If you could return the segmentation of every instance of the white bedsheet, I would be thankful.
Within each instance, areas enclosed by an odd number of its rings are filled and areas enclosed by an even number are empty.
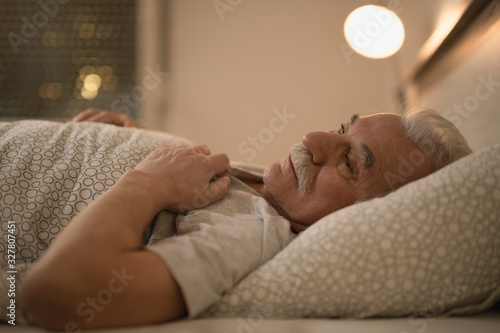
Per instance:
[[[461,317],[411,318],[381,319],[300,319],[286,320],[272,319],[260,320],[256,318],[251,319],[243,318],[229,318],[186,320],[159,325],[88,331],[94,333],[158,333],[162,332],[189,333],[214,333],[218,332],[237,333],[290,333],[294,332],[315,333],[333,333],[337,332],[348,333],[358,333],[362,332],[379,333],[468,333],[474,332],[481,333],[500,333],[500,309],[495,309],[472,316]],[[6,333],[36,333],[47,332],[39,328],[1,325],[0,331]]]

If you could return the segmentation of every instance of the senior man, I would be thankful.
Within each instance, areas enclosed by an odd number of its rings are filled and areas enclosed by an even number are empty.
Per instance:
[[[296,234],[330,213],[360,201],[383,195],[407,183],[423,177],[471,152],[465,140],[454,126],[433,111],[425,110],[402,115],[378,114],[362,117],[355,115],[335,131],[307,133],[301,143],[293,147],[288,156],[269,165],[261,178],[238,173],[238,178],[230,176],[230,159],[224,154],[211,155],[207,146],[183,147],[159,147],[132,170],[124,174],[112,187],[74,218],[42,257],[28,272],[20,288],[20,302],[35,323],[50,329],[87,328],[132,325],[162,322],[186,316],[194,317],[202,312],[248,273],[270,258],[292,240]],[[126,116],[99,110],[90,110],[76,117],[72,121],[94,121],[132,127],[138,125]],[[159,234],[144,247],[143,235],[160,211],[176,231],[165,231],[165,224],[154,224],[152,234]],[[96,305],[95,294],[111,288],[116,291],[111,302]]]

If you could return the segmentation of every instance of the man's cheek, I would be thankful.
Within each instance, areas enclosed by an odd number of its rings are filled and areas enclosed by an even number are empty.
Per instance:
[[[312,205],[314,208],[315,213],[314,218],[319,219],[330,214],[355,203],[355,199],[353,193],[347,189],[344,189],[344,191],[339,191],[338,188],[332,185],[323,184],[314,189],[316,190],[314,200],[312,200]]]
[[[266,168],[263,177],[264,184],[265,184],[268,191],[273,191],[273,195],[280,195],[284,190],[285,192],[290,185],[292,185],[287,182],[278,162],[274,162]]]

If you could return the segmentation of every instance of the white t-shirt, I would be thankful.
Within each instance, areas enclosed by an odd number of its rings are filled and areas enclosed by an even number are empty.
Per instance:
[[[231,184],[224,199],[205,208],[178,215],[166,212],[158,214],[152,228],[146,248],[161,257],[181,289],[188,311],[189,318],[200,314],[240,281],[243,277],[270,259],[290,242],[295,236],[291,231],[289,222],[284,218],[263,198],[256,192],[241,181],[231,175]]]

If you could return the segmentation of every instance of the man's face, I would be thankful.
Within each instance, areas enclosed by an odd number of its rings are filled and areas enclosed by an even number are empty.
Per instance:
[[[270,201],[282,215],[289,219],[294,229],[300,231],[330,213],[364,199],[372,198],[390,192],[391,186],[385,176],[389,173],[398,176],[404,176],[405,180],[401,185],[429,174],[433,171],[432,160],[406,137],[404,130],[400,123],[400,116],[393,114],[378,114],[364,117],[353,116],[350,122],[343,123],[340,129],[327,132],[310,132],[302,138],[306,159],[295,157],[294,148],[291,155],[268,166],[264,174],[265,193],[264,197]],[[401,162],[414,160],[411,156],[419,156],[418,165],[408,174],[401,175]],[[303,186],[299,189],[298,185],[303,177],[308,178]]]

